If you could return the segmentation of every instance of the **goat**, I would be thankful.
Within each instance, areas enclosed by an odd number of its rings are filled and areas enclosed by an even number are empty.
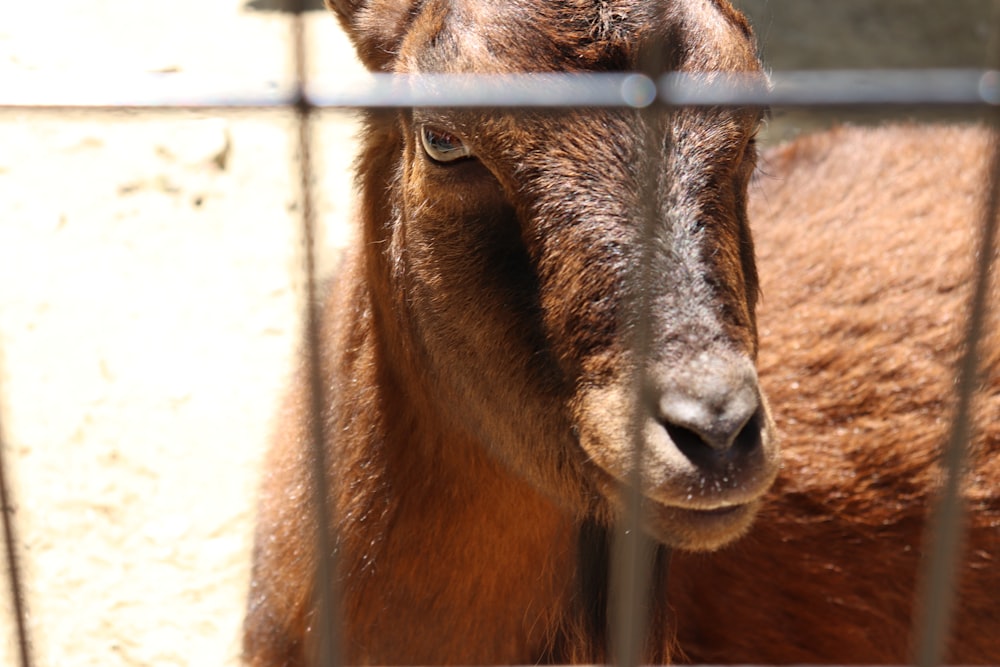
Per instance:
[[[322,376],[330,398],[323,414],[329,438],[333,546],[342,606],[344,658],[352,664],[493,664],[604,660],[602,595],[608,526],[622,511],[636,423],[643,439],[644,529],[667,548],[713,549],[744,533],[778,470],[778,449],[755,369],[757,277],[745,206],[761,109],[507,111],[418,109],[367,112],[358,169],[360,232],[321,308]],[[749,24],[726,0],[339,0],[330,4],[370,71],[399,73],[601,72],[638,69],[652,55],[672,71],[761,73]],[[308,390],[302,373],[287,397],[265,465],[244,640],[245,659],[252,666],[310,664],[319,632],[314,605],[314,514],[309,493]],[[657,623],[644,658],[660,662],[669,658],[670,633]],[[649,322],[648,354],[638,358],[635,331],[643,318]],[[643,219],[655,215],[651,244],[641,244]],[[655,197],[644,199],[644,174],[655,175]],[[655,277],[638,284],[640,263]]]
[[[751,208],[762,278],[760,380],[771,400],[782,445],[783,469],[751,532],[738,543],[712,554],[676,554],[672,561],[669,589],[681,647],[691,661],[709,663],[903,663],[909,660],[926,514],[941,480],[939,459],[954,409],[954,367],[960,353],[973,259],[985,199],[988,133],[984,127],[901,127],[835,130],[796,141],[764,156],[764,173],[751,187]],[[980,350],[981,380],[974,408],[976,432],[964,493],[968,513],[953,634],[947,658],[952,664],[996,664],[1000,659],[1000,312],[1000,280],[993,278],[989,301],[993,309]]]

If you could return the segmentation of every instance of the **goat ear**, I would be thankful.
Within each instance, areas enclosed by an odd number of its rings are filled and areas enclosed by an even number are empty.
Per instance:
[[[414,6],[420,4],[419,0],[325,0],[327,7],[332,10],[351,39],[360,60],[370,71],[388,71],[412,18]]]

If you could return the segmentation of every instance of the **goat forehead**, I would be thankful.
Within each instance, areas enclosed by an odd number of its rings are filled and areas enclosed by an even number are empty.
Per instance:
[[[683,68],[686,60],[699,69],[759,69],[749,31],[738,13],[716,0],[519,0],[511,3],[494,0],[426,0],[420,4],[397,63],[401,71],[504,72],[561,70],[578,71],[628,70],[637,68],[642,48],[653,41],[664,44],[670,53],[669,66]]]

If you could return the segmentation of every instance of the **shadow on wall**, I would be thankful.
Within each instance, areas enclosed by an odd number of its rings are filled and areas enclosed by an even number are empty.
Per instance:
[[[754,26],[763,60],[771,70],[855,68],[983,68],[989,66],[991,33],[995,33],[1000,41],[1000,25],[995,25],[992,14],[992,0],[894,0],[835,0],[733,0],[734,4],[745,12]],[[798,110],[776,109],[763,140],[771,143],[789,138],[802,132],[823,128],[833,123],[876,124],[889,118],[921,121],[972,120],[968,111],[914,108],[857,111]]]
[[[765,62],[775,69],[981,67],[986,63],[988,43],[991,32],[991,0],[885,0],[878,2],[865,0],[734,0],[734,4],[743,10],[753,23]]]

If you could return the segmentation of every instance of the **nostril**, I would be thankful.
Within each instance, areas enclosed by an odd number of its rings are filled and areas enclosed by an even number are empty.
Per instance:
[[[688,459],[700,467],[706,466],[712,456],[713,449],[699,435],[690,429],[667,422],[664,426],[671,440],[679,451]]]
[[[763,417],[759,409],[742,426],[737,434],[731,438],[722,437],[721,440],[729,443],[728,447],[719,447],[720,437],[718,433],[710,440],[695,430],[670,422],[661,422],[674,445],[686,458],[699,467],[713,467],[724,461],[731,461],[750,454],[761,447]]]
[[[733,441],[732,447],[737,453],[746,454],[752,452],[761,446],[762,442],[763,415],[759,408],[744,425]]]

